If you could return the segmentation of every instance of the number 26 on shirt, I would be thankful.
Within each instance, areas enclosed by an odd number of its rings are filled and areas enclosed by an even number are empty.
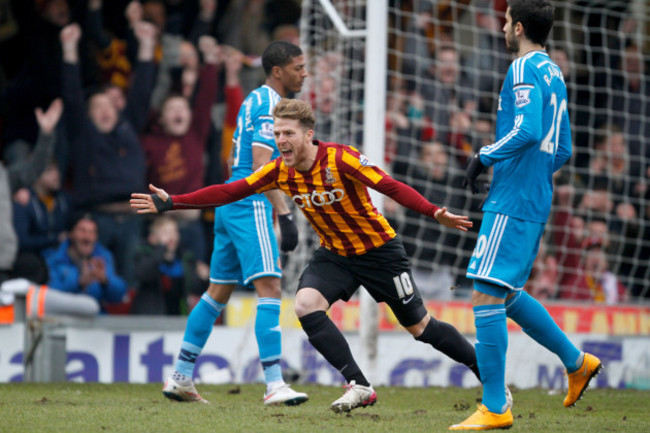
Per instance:
[[[561,122],[563,118],[564,113],[567,109],[567,103],[566,99],[562,99],[558,104],[558,99],[556,93],[551,93],[550,104],[553,108],[553,118],[548,132],[542,141],[540,147],[541,151],[554,155],[557,149],[559,138]]]

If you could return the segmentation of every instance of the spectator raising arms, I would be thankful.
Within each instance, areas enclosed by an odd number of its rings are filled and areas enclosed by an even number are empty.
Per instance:
[[[52,159],[45,169],[29,188],[25,188],[14,196],[14,217],[13,222],[19,242],[19,254],[14,265],[16,276],[20,276],[40,284],[45,284],[47,280],[47,268],[41,256],[41,252],[48,248],[56,247],[64,240],[68,226],[71,209],[67,194],[61,190],[61,176],[57,162]],[[55,141],[55,128],[58,123],[63,111],[63,105],[61,99],[55,99],[46,112],[36,109],[36,116],[40,130],[39,141]],[[40,142],[37,147],[41,146]]]
[[[18,248],[18,240],[14,228],[13,209],[11,199],[20,189],[27,188],[34,183],[44,170],[52,157],[55,139],[53,134],[54,129],[60,118],[63,107],[60,100],[56,98],[45,113],[39,107],[34,110],[40,129],[39,136],[35,147],[30,156],[6,168],[0,160],[0,283],[9,278],[26,277],[26,275],[16,275],[14,271],[15,260]],[[27,196],[23,201],[25,205],[29,199]]]
[[[120,112],[106,91],[97,91],[89,97],[87,112],[81,85],[77,46],[81,36],[81,30],[78,24],[72,24],[65,27],[60,34],[63,51],[63,95],[66,108],[64,116],[70,145],[73,202],[80,211],[91,212],[101,227],[100,241],[115,254],[117,272],[132,282],[133,256],[141,235],[142,222],[129,213],[127,198],[132,189],[145,184],[145,157],[137,135],[145,125],[149,108],[149,102],[155,67],[153,61],[155,42],[155,29],[152,24],[142,21],[135,24],[134,31],[139,43],[138,60],[124,110]]]
[[[199,47],[203,55],[204,63],[200,71],[198,91],[192,108],[188,98],[175,93],[167,97],[162,104],[158,122],[153,128],[153,132],[142,137],[142,142],[147,161],[147,180],[155,184],[164,185],[164,189],[172,191],[176,194],[202,187],[204,178],[204,165],[203,160],[211,124],[211,107],[215,100],[217,91],[217,64],[220,58],[220,48],[213,37],[203,36],[200,41]],[[205,240],[199,211],[173,215],[178,219],[183,233],[183,237],[199,259],[204,260]]]

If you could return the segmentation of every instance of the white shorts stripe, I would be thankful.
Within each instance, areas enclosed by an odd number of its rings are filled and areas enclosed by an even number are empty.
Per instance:
[[[498,234],[498,237],[494,251],[495,251],[490,261],[489,266],[485,272],[486,276],[490,274],[496,258],[497,252],[501,243],[501,240],[505,231],[505,230],[509,217],[506,215],[503,216],[503,221]]]
[[[481,261],[481,265],[480,265],[477,273],[481,276],[485,267],[493,247],[495,236],[495,232],[497,231],[501,216],[499,213],[495,218],[495,220],[491,229],[490,234],[488,238],[486,249],[484,257]]]
[[[274,272],[272,247],[266,222],[266,215],[264,202],[258,201],[253,201],[254,207],[256,226],[256,230],[258,235],[260,250],[262,254],[263,263],[263,267],[266,272]]]

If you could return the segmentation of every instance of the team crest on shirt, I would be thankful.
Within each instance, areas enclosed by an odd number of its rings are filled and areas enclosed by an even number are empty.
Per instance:
[[[375,165],[364,155],[360,155],[359,160],[360,164],[365,167],[365,166],[369,166],[371,167]]]
[[[265,122],[261,124],[260,133],[260,135],[265,138],[270,140],[274,139],[273,123],[271,122]]]
[[[337,180],[333,175],[331,172],[331,171],[330,167],[326,167],[325,170],[325,178],[324,182],[327,184],[333,184],[338,181]]]
[[[530,95],[531,87],[516,87],[514,90],[515,96],[515,100],[514,102],[516,107],[521,108],[528,104],[530,101]]]

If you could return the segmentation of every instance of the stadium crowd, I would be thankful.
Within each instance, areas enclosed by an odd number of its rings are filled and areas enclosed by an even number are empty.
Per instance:
[[[212,215],[210,211],[170,213],[150,220],[135,215],[128,206],[129,195],[153,183],[175,195],[225,181],[237,113],[244,95],[265,80],[258,57],[271,40],[299,41],[300,2],[296,0],[110,0],[0,0],[0,281],[18,276],[71,293],[85,293],[97,298],[106,313],[186,314],[208,286],[208,258],[212,244]],[[569,50],[551,41],[549,53],[561,68],[568,89],[574,141],[574,157],[556,178],[555,206],[527,290],[539,299],[585,300],[613,304],[650,297],[648,258],[650,254],[650,145],[650,83],[645,72],[650,55],[623,31],[639,24],[630,13],[628,19],[610,19],[606,24],[621,31],[589,43],[612,48],[616,54],[604,56],[597,50]],[[426,1],[397,2],[404,14],[390,18],[392,28],[405,30],[392,40],[391,71],[386,116],[386,168],[432,201],[471,214],[477,228],[481,198],[460,190],[467,160],[482,146],[491,143],[496,99],[510,59],[492,53],[504,53],[502,32],[506,0],[482,0],[473,19],[477,23],[483,55],[466,55],[454,38],[451,23],[463,14],[448,12]],[[447,230],[417,214],[401,215],[389,201],[384,210],[402,236],[422,295],[441,298],[460,295],[448,291],[448,286],[469,284],[456,270],[466,268],[475,240]],[[329,137],[338,79],[331,74],[338,59],[335,54],[308,67],[317,91],[307,96],[319,115],[317,133],[323,140]],[[609,15],[605,7],[572,17],[588,26]],[[446,25],[434,25],[442,15],[450,18]]]

